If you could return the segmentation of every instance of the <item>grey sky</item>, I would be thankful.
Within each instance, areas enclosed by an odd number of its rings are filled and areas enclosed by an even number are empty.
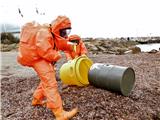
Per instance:
[[[160,19],[159,15],[160,9],[159,5],[159,0],[42,0],[0,0],[0,22],[3,23],[3,21],[17,24],[20,26],[28,21],[35,20],[41,23],[51,22],[54,19],[59,15],[66,15],[71,19],[72,23],[72,30],[71,34],[77,34],[83,37],[104,37],[139,36],[146,36],[153,35],[160,36]],[[24,16],[23,19],[18,12],[18,8],[20,8]],[[36,12],[36,8],[38,8],[39,15]]]

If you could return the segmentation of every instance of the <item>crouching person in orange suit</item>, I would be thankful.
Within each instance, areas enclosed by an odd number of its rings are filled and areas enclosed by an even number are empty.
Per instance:
[[[71,23],[68,17],[64,16],[58,16],[51,24],[45,25],[40,25],[37,23],[33,22],[25,24],[22,28],[20,39],[19,48],[19,55],[17,56],[17,60],[21,65],[26,66],[32,67],[36,72],[41,80],[39,85],[35,91],[33,95],[32,105],[42,105],[45,103],[47,108],[51,109],[54,114],[56,118],[56,120],[67,120],[72,117],[78,112],[78,108],[74,108],[74,109],[68,112],[64,110],[63,111],[62,101],[61,97],[58,91],[57,80],[56,82],[54,66],[53,67],[52,63],[56,63],[61,57],[60,50],[73,50],[73,45],[71,45],[67,44],[68,31],[71,29]],[[46,103],[45,101],[46,98]]]

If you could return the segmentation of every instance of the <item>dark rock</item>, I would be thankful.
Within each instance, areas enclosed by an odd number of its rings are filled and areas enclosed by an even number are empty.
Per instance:
[[[136,54],[141,52],[141,49],[139,47],[135,46],[131,47],[130,46],[129,50],[132,50],[132,54]]]
[[[155,49],[152,49],[152,50],[147,53],[155,53],[159,52]]]

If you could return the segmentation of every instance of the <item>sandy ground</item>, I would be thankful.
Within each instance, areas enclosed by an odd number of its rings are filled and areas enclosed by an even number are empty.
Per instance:
[[[139,54],[117,55],[100,54],[96,55],[88,55],[95,63],[105,63],[123,66],[128,66],[132,67],[135,71],[136,75],[136,81],[135,86],[130,95],[127,97],[122,96],[121,94],[97,88],[93,86],[82,87],[78,87],[72,86],[62,90],[62,84],[58,77],[59,75],[58,70],[56,75],[58,81],[60,93],[64,102],[64,109],[68,110],[76,106],[80,107],[79,108],[79,113],[72,120],[160,120],[160,53],[153,54],[145,53],[141,53]],[[35,73],[32,69],[27,67],[23,67],[16,63],[16,58],[17,52],[2,52],[1,79],[1,108],[2,120],[54,120],[54,116],[49,109],[39,106],[35,107],[31,106],[31,102],[33,93],[39,83],[39,79]],[[60,66],[66,61],[61,59],[57,65],[57,69],[59,70]]]

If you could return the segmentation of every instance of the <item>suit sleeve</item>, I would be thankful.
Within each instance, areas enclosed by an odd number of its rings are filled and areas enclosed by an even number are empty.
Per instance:
[[[66,51],[72,51],[73,49],[73,45],[71,45],[66,42],[69,42],[65,39],[61,37],[57,36],[56,37],[56,42],[58,46],[57,46],[59,50]]]
[[[84,43],[81,41],[80,45],[81,43],[81,56],[83,54],[87,54],[88,51],[87,50]]]
[[[52,41],[52,37],[50,33],[49,32],[45,30],[42,30],[38,32],[36,38],[36,42],[37,52],[39,56],[46,60],[51,62],[54,61],[58,61],[61,57],[60,53],[57,51],[52,48],[54,48],[54,44],[50,44],[54,41]]]
[[[72,57],[69,51],[64,51],[64,52],[66,56],[67,61],[68,60],[72,60]]]

